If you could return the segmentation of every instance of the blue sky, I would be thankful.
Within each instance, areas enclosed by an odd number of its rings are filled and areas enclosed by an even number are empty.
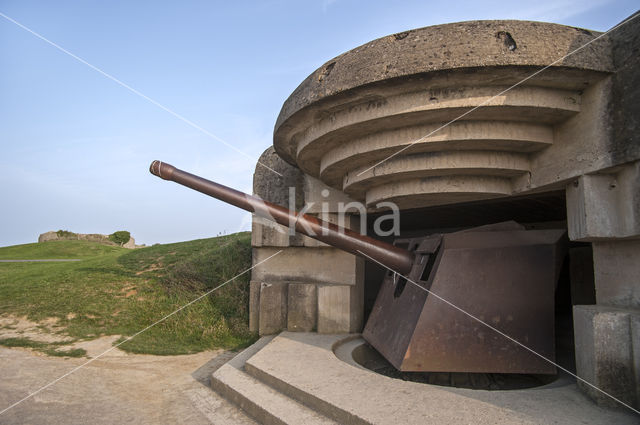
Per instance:
[[[0,246],[37,241],[38,234],[50,230],[65,229],[85,233],[107,233],[128,229],[139,243],[153,244],[188,240],[248,229],[248,214],[147,173],[150,160],[158,159],[250,193],[256,158],[271,144],[273,127],[282,103],[306,76],[332,57],[375,38],[413,28],[472,19],[517,19],[546,21],[605,31],[637,10],[636,1],[553,1],[519,2],[491,1],[406,2],[341,0],[236,2],[198,1],[62,1],[0,0],[1,12],[193,122],[247,154],[242,155],[60,51],[0,16]]]

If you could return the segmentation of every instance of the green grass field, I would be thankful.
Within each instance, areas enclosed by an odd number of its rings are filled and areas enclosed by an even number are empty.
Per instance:
[[[57,318],[58,332],[77,341],[108,335],[131,336],[185,304],[250,267],[251,261],[250,233],[246,232],[222,237],[155,246],[133,250],[83,241],[57,241],[0,248],[0,259],[82,259],[77,262],[37,263],[0,263],[0,316],[26,317],[31,321],[40,322]],[[119,347],[129,352],[167,355],[192,353],[213,348],[241,348],[253,342],[257,336],[248,331],[249,272]],[[8,338],[0,343],[7,346],[28,346],[50,354],[53,349],[63,352],[66,348],[58,344],[29,343],[18,338]]]

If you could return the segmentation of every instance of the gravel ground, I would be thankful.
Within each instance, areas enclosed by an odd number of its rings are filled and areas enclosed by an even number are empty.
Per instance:
[[[207,424],[255,424],[234,406],[222,399],[209,388],[209,377],[214,370],[232,357],[234,353],[223,351],[205,352],[193,355],[169,356],[132,355],[115,349],[0,415],[0,424],[106,424],[125,423],[148,424],[167,424],[188,423],[192,425]],[[0,411],[86,362],[87,358],[53,358],[23,349],[9,349],[0,347]],[[113,337],[82,343],[90,356],[95,356],[110,347]]]

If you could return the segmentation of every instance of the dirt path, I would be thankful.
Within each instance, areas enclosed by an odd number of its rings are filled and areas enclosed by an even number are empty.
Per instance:
[[[0,260],[0,262],[5,263],[10,263],[31,262],[72,262],[83,261],[80,259],[15,259],[13,260]]]
[[[223,351],[206,352],[193,355],[171,356],[131,355],[115,349],[36,395],[0,415],[0,424],[89,424],[94,425],[124,423],[149,424],[255,424],[234,407],[221,398],[208,387],[210,373],[235,354]],[[9,349],[0,347],[0,411],[85,362],[86,358],[63,359],[44,356],[22,349]],[[85,344],[90,356],[111,345],[111,341],[103,338]]]

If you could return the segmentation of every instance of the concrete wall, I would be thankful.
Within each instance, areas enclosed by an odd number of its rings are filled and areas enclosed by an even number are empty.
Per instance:
[[[597,133],[598,139],[584,146],[584,150],[597,149],[601,151],[595,169],[587,170],[566,187],[569,235],[572,240],[592,242],[596,305],[574,305],[574,326],[577,374],[587,382],[577,382],[581,389],[599,404],[609,406],[620,406],[608,394],[628,405],[640,408],[640,160],[640,143],[639,128],[640,105],[638,101],[640,66],[640,60],[635,52],[640,48],[640,23],[636,20],[611,33],[611,55],[616,72],[608,79],[605,92],[600,95],[600,102],[605,105],[604,115],[594,117],[606,131]]]
[[[577,374],[590,383],[578,382],[579,387],[601,405],[616,406],[616,402],[594,386],[630,405],[640,408],[640,332],[640,236],[640,161],[620,165],[578,178],[566,188],[569,235],[572,240],[592,242],[595,291],[595,305],[574,305],[574,326]]]
[[[363,325],[363,308],[364,264],[363,260],[311,238],[300,235],[291,235],[287,228],[254,215],[252,230],[253,263],[257,264],[273,256],[263,264],[253,269],[252,274],[250,304],[250,328],[262,335],[277,333],[282,330],[297,331],[316,331],[322,333],[347,333],[360,331]],[[352,201],[342,193],[328,187],[316,179],[304,175],[296,168],[284,162],[270,148],[262,155],[265,164],[287,177],[280,177],[258,164],[254,178],[254,193],[266,200],[289,207],[291,188],[295,188],[296,198],[291,205],[310,214],[322,216],[327,221],[338,223],[337,211],[339,203]],[[348,216],[344,224],[348,228],[359,226],[359,220],[354,216]]]

